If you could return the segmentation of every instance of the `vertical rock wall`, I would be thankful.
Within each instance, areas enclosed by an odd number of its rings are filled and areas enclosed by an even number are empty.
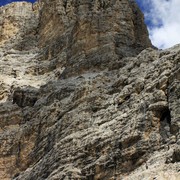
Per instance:
[[[179,139],[180,115],[179,106],[180,88],[179,90],[180,72],[179,62],[180,56],[180,45],[163,51],[153,49],[143,20],[143,16],[133,0],[40,0],[34,4],[23,2],[14,3],[0,8],[0,125],[0,179],[32,180],[87,179],[101,180],[122,179],[134,180],[161,179],[179,179]]]
[[[109,63],[123,57],[131,56],[135,55],[145,48],[152,46],[148,36],[147,28],[144,23],[144,18],[134,1],[121,0],[103,1],[105,0],[83,1],[72,0],[58,1],[48,1],[44,0],[41,13],[40,26],[40,46],[45,47],[47,49],[45,58],[51,59],[54,57],[60,57],[61,61],[63,57],[66,68],[62,76],[63,78],[84,72],[90,70],[106,69]]]

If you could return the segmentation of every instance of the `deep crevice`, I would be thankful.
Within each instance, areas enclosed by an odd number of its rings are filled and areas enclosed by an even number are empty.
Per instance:
[[[163,110],[161,115],[160,120],[161,122],[164,121],[170,125],[171,123],[171,116],[169,108],[167,106],[167,108]]]
[[[162,140],[165,144],[167,141],[167,140],[171,135],[170,131],[171,123],[171,116],[170,111],[168,107],[167,107],[161,111],[160,118],[160,134],[162,138]]]

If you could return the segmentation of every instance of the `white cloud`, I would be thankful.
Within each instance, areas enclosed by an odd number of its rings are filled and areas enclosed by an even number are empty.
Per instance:
[[[176,44],[180,43],[180,0],[147,0],[143,2],[146,8],[147,12],[145,14],[145,18],[149,20],[152,24],[149,28],[150,37],[152,41],[153,44],[158,47],[164,49],[164,48],[168,48]],[[145,4],[149,3],[151,4],[150,9],[147,9],[148,8]]]

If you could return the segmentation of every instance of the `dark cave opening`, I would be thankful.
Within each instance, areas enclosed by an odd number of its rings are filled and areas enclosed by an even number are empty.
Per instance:
[[[163,110],[160,118],[161,123],[163,121],[169,124],[170,126],[171,122],[171,116],[169,108],[167,108]]]
[[[171,125],[171,116],[170,111],[168,107],[164,108],[160,113],[160,134],[162,138],[162,142],[165,143],[167,143],[168,140],[171,135],[170,129]]]

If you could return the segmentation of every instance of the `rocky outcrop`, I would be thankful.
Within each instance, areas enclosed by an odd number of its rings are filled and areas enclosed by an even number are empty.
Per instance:
[[[43,1],[44,4],[41,11],[40,32],[40,39],[39,44],[46,49],[44,56],[45,59],[54,59],[54,57],[60,66],[66,66],[66,67],[61,77],[64,78],[80,74],[87,71],[92,71],[103,70],[107,68],[111,62],[116,61],[122,57],[133,56],[135,55],[145,48],[150,47],[151,43],[148,37],[148,33],[143,20],[143,16],[134,1],[120,0],[122,1],[117,0],[109,1],[102,0],[86,1],[82,0],[78,1],[64,0],[66,1]]]
[[[1,8],[1,22],[9,22],[2,29],[0,44],[0,142],[0,179],[28,180],[33,179],[93,179],[97,180],[124,179],[163,179],[180,179],[179,168],[179,142],[180,111],[179,107],[180,87],[180,70],[179,66],[180,52],[180,45],[176,46],[167,50],[157,50],[153,48],[148,38],[148,34],[143,21],[143,16],[134,2],[126,0],[100,1],[61,1],[55,0],[51,1],[43,0],[33,5],[29,3],[14,3]],[[14,15],[14,19],[9,13],[22,6],[27,14]],[[9,34],[7,28],[14,32]]]
[[[10,48],[12,47],[17,50],[28,50],[28,52],[31,48],[35,48],[37,43],[37,36],[38,19],[39,15],[38,17],[37,7],[35,5],[33,9],[33,7],[31,3],[24,2],[20,2],[16,3],[13,3],[3,7],[0,7],[0,33],[1,31],[0,38],[0,45],[2,46],[3,45],[7,47],[5,48]]]

